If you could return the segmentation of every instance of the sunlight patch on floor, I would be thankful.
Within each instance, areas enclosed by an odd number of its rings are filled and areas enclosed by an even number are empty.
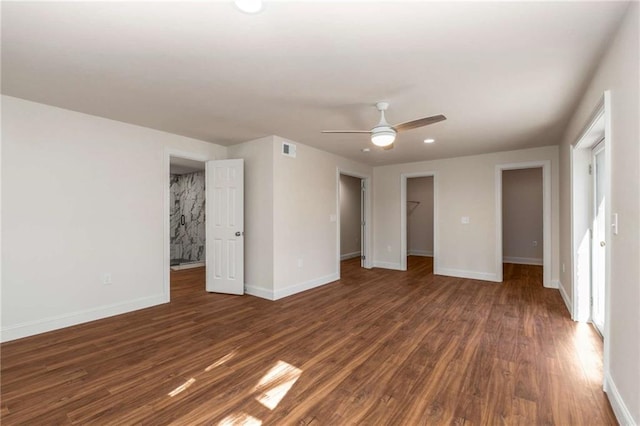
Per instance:
[[[180,393],[186,389],[193,384],[196,380],[194,377],[191,378],[181,385],[177,387],[168,394],[168,396],[172,397]]]
[[[573,341],[576,352],[576,359],[580,364],[588,380],[597,382],[602,380],[601,366],[602,360],[597,350],[595,350],[593,342],[593,331],[592,326],[586,323],[577,323],[576,326]]]
[[[223,364],[231,359],[237,354],[238,350],[234,348],[234,350],[221,358],[212,364],[205,368],[204,372],[208,372],[217,367]]]
[[[262,377],[254,389],[254,392],[259,392],[259,396],[256,396],[256,400],[269,409],[273,410],[285,396],[301,375],[303,371],[281,360]]]
[[[218,423],[218,426],[238,426],[242,425],[247,426],[258,426],[262,425],[262,421],[252,416],[245,413],[235,413],[226,417]]]

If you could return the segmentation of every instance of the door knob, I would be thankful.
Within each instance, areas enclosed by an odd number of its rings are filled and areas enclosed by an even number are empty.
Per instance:
[[[601,247],[605,247],[606,244],[605,241],[601,241],[600,244]]]
[[[235,234],[235,236],[240,236],[243,234],[239,231],[238,230]]]

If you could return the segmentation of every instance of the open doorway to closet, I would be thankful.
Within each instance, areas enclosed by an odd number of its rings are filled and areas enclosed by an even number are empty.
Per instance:
[[[370,177],[356,173],[343,171],[337,169],[337,178],[337,270],[339,275],[343,265],[347,263],[351,266],[358,266],[364,268],[371,268],[371,260],[368,255],[370,244],[370,233],[369,228],[370,212],[369,182]]]
[[[496,281],[503,282],[504,264],[542,264],[541,280],[544,287],[557,288],[557,282],[552,282],[551,275],[551,161],[546,160],[496,165],[495,171],[496,217]],[[542,220],[542,237],[540,237],[539,224]],[[534,212],[522,210],[525,205]],[[538,213],[541,209],[541,220]]]
[[[361,260],[362,252],[362,225],[364,221],[363,217],[362,200],[362,179],[355,177],[342,174],[340,176],[340,260],[343,261],[353,259]]]
[[[419,267],[424,268],[427,273],[433,273],[434,235],[434,193],[433,176],[426,176],[422,177],[407,178],[407,200],[406,204],[407,214],[407,228],[406,232],[407,250],[407,269],[411,269]]]
[[[426,273],[432,273],[437,274],[437,205],[437,177],[435,172],[417,172],[419,173],[401,174],[401,270],[420,268]]]
[[[520,276],[525,275],[542,284],[543,268],[544,227],[543,212],[543,174],[542,167],[502,170],[502,220],[503,276],[516,279]]]

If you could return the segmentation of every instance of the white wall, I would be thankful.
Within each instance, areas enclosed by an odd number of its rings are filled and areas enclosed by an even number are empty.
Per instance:
[[[339,275],[339,256],[337,218],[338,213],[338,194],[337,169],[368,176],[373,175],[371,167],[292,141],[288,141],[297,145],[297,158],[286,157],[280,153],[282,143],[285,139],[276,136],[273,146],[274,152],[274,267],[275,299],[336,280]]]
[[[409,178],[407,178],[407,251],[408,255],[416,255],[433,256],[434,228],[434,203],[433,176]],[[414,201],[420,204],[413,203]]]
[[[273,292],[273,216],[274,212],[273,195],[273,136],[267,137],[228,147],[228,158],[243,158],[245,162],[245,188],[244,192],[245,214],[244,235],[245,259],[245,285],[249,293],[266,297]]]
[[[228,152],[230,158],[245,158],[245,289],[250,294],[269,299],[278,299],[339,279],[339,266],[337,260],[339,256],[337,219],[338,211],[337,168],[372,177],[372,168],[314,148],[276,136],[270,136],[260,139],[229,147]],[[296,144],[296,159],[281,154],[283,141]]]
[[[202,154],[212,159],[226,157],[226,148],[197,140],[10,97],[2,96],[2,328],[2,340],[9,340],[165,302],[163,262],[168,253],[164,246],[165,198],[168,167],[165,150],[169,148]],[[103,273],[111,273],[112,285],[102,285]]]
[[[344,175],[340,175],[340,254],[343,259],[356,257],[360,256],[361,250],[361,179],[355,177]]]
[[[628,10],[620,28],[604,56],[576,109],[561,145],[562,184],[561,189],[561,261],[567,265],[566,271],[561,276],[561,285],[569,298],[573,299],[571,265],[570,153],[569,146],[576,143],[582,131],[606,90],[611,90],[611,138],[610,142],[611,164],[611,212],[619,215],[620,234],[612,236],[607,245],[610,255],[610,275],[609,341],[604,344],[609,347],[609,359],[604,362],[610,368],[605,378],[608,395],[620,422],[640,424],[640,308],[640,214],[640,131],[639,127],[640,43],[638,3],[633,1]]]
[[[495,169],[497,165],[524,162],[549,160],[551,164],[551,206],[552,262],[551,275],[553,281],[558,279],[558,146],[538,148],[447,159],[376,167],[374,173],[374,262],[379,265],[401,267],[400,188],[402,173],[437,172],[437,239],[435,245],[438,249],[437,258],[440,274],[489,280],[496,280],[498,275],[496,269],[496,206]],[[470,224],[460,224],[463,216],[470,217]]]
[[[502,215],[503,225],[503,260],[506,262],[542,265],[543,261],[543,181],[542,168],[529,168],[527,169],[504,170],[502,177],[502,193],[503,201],[502,205],[503,211]]]

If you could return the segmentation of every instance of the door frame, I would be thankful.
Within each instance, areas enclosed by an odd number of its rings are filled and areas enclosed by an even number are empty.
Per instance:
[[[594,294],[594,285],[596,273],[595,267],[604,268],[606,274],[607,269],[605,263],[597,262],[595,258],[598,250],[598,240],[603,240],[610,243],[606,229],[606,211],[607,195],[606,188],[602,188],[605,192],[605,208],[603,220],[605,229],[604,236],[596,232],[596,222],[598,215],[598,208],[596,199],[597,195],[597,180],[600,175],[606,184],[607,175],[606,164],[604,173],[598,172],[596,165],[596,156],[602,153],[606,163],[606,140],[603,138],[593,146],[590,151],[591,157],[592,172],[591,177],[591,213],[589,221],[592,227],[591,232],[590,248],[591,260],[590,289],[591,294],[589,315],[590,321],[598,332],[603,336],[605,323],[602,328],[594,319],[594,305],[595,301]],[[608,250],[605,246],[605,257]],[[606,299],[604,292],[601,297],[605,297],[605,305]],[[604,291],[604,282],[601,283]],[[606,322],[605,317],[602,322]]]
[[[576,321],[588,321],[590,317],[590,306],[585,307],[584,298],[588,297],[577,279],[578,270],[576,266],[576,261],[579,248],[575,240],[576,232],[580,232],[577,223],[585,213],[576,203],[577,198],[584,197],[584,179],[588,180],[591,185],[591,176],[578,173],[590,162],[591,149],[603,139],[605,144],[605,171],[604,175],[605,205],[605,224],[612,224],[611,201],[611,151],[613,142],[611,124],[611,91],[604,91],[586,125],[574,144],[569,147],[570,151],[571,207],[570,213],[571,229],[571,262],[572,270],[570,274],[572,291],[572,319]],[[612,226],[605,226],[605,240],[608,244],[605,254],[605,321],[603,333],[603,389],[607,391],[607,379],[610,373],[610,338],[611,294],[611,258]],[[589,160],[585,160],[585,150],[588,154]],[[590,209],[586,213],[590,218],[591,214]],[[588,291],[591,291],[590,285]]]
[[[164,189],[163,212],[163,295],[164,303],[170,302],[170,216],[170,168],[171,158],[179,158],[201,162],[205,163],[213,158],[205,154],[195,152],[166,148],[164,154],[164,163],[163,167],[164,175],[163,179]],[[205,183],[207,178],[207,173],[205,167]],[[207,203],[206,194],[205,190],[205,203]]]
[[[535,161],[516,163],[499,164],[495,166],[495,212],[496,234],[496,282],[503,282],[503,250],[502,195],[503,186],[502,183],[502,173],[506,170],[515,170],[535,168],[542,168],[543,182],[542,181],[543,191],[543,286],[547,288],[558,288],[558,284],[552,280],[552,244],[551,237],[552,233],[551,194],[552,189],[551,184],[551,160],[542,160],[540,161]]]
[[[345,175],[361,179],[362,184],[364,185],[365,199],[361,206],[364,211],[365,225],[364,235],[361,234],[361,238],[366,242],[362,245],[363,249],[361,256],[365,256],[363,267],[370,270],[373,266],[372,253],[372,245],[371,230],[372,226],[371,207],[371,176],[338,167],[336,169],[336,259],[336,271],[338,279],[340,279],[341,268],[340,267],[340,225],[340,175]]]
[[[571,183],[571,260],[572,270],[570,275],[572,282],[572,319],[581,322],[589,322],[591,317],[591,308],[590,303],[591,293],[592,245],[593,187],[593,175],[588,173],[587,168],[592,164],[592,149],[604,140],[605,154],[605,169],[611,166],[608,161],[610,154],[607,142],[607,119],[604,106],[604,97],[597,106],[588,123],[575,144],[570,147]],[[582,232],[578,224],[586,222],[590,231],[589,242],[589,262],[588,285],[580,281],[581,271],[578,264],[580,246],[574,238]],[[610,170],[605,170],[605,221],[609,221],[606,214],[609,210],[608,197],[610,192],[608,184]],[[605,279],[608,280],[608,261],[605,259]],[[605,286],[605,308],[607,311],[607,292]],[[581,207],[586,201],[587,209]],[[609,234],[604,235],[609,241]],[[605,313],[605,329],[606,327],[606,311]]]
[[[400,270],[407,271],[407,183],[407,179],[411,178],[426,177],[433,177],[433,267],[433,275],[439,275],[439,266],[438,257],[439,253],[438,230],[438,210],[437,206],[438,198],[437,171],[426,171],[424,172],[402,173],[400,177],[400,266]]]

